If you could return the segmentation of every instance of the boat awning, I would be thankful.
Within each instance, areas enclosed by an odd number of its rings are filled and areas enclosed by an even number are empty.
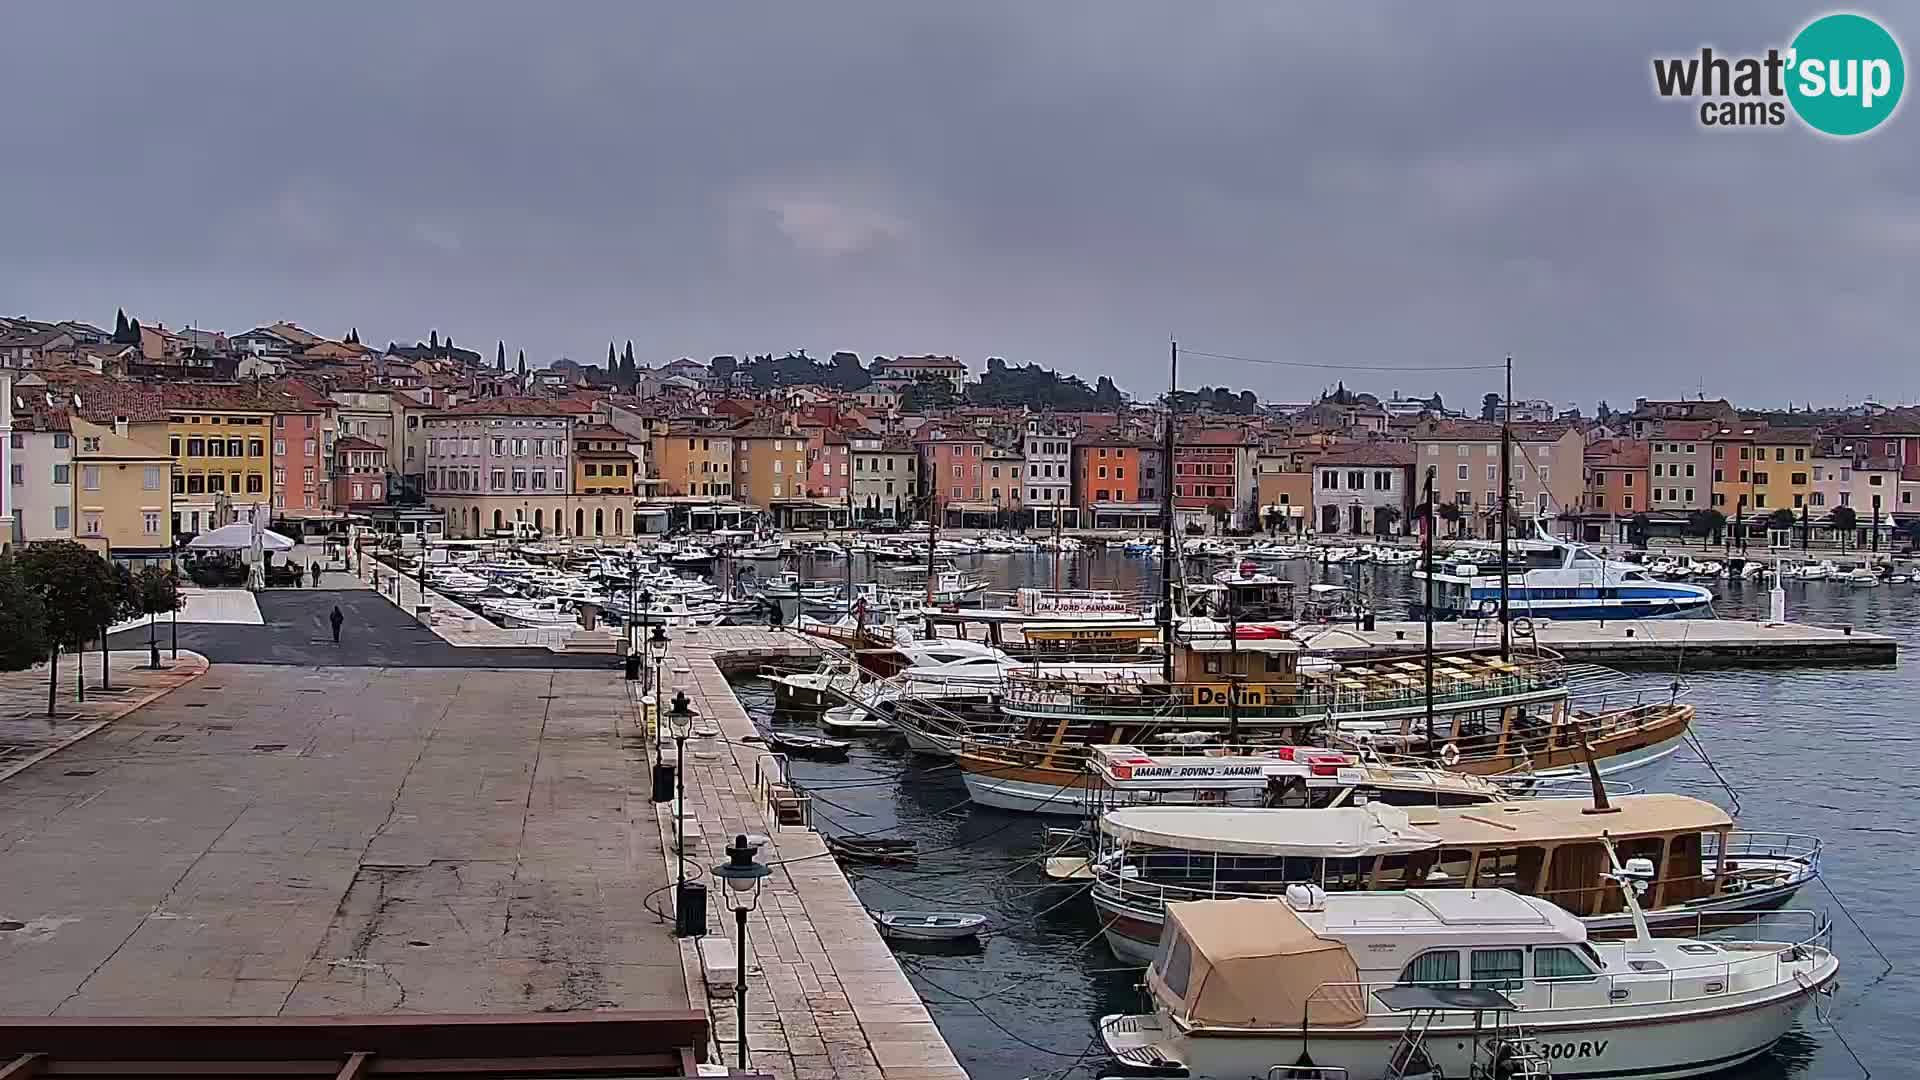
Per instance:
[[[1274,808],[1128,807],[1109,812],[1099,821],[1102,832],[1120,842],[1184,851],[1253,856],[1301,856],[1317,858],[1347,858],[1427,850],[1440,844],[1440,838],[1408,823],[1405,811],[1378,802],[1363,806],[1304,810]]]
[[[1168,903],[1162,953],[1147,977],[1150,986],[1171,1006],[1173,1013],[1191,1025],[1249,1027],[1352,1026],[1365,1020],[1367,1007],[1355,960],[1344,943],[1321,937],[1281,900],[1239,899]]]
[[[1620,795],[1609,800],[1613,813],[1591,814],[1592,801],[1585,798],[1536,798],[1495,805],[1446,808],[1422,807],[1410,811],[1413,825],[1447,846],[1482,847],[1596,841],[1603,831],[1617,838],[1730,829],[1734,822],[1723,809],[1702,800],[1678,794]]]

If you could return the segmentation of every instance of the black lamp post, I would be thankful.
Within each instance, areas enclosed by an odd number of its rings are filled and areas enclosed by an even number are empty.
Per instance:
[[[747,916],[755,907],[762,880],[773,872],[770,868],[756,860],[757,845],[750,845],[745,834],[738,834],[734,843],[727,848],[728,862],[712,868],[713,876],[725,883],[729,903],[736,916],[737,944],[736,969],[736,1016],[738,1067],[744,1073],[748,1067],[747,1050],[747,1001],[746,980],[748,961]]]
[[[677,746],[675,769],[676,796],[674,808],[678,877],[675,908],[676,922],[676,936],[695,936],[696,923],[689,909],[684,838],[685,745],[689,735],[694,714],[684,690],[676,691],[669,714],[669,719]]]

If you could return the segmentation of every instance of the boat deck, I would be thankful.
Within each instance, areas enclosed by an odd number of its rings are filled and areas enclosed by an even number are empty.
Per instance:
[[[1621,666],[1657,666],[1674,669],[1786,664],[1891,663],[1897,659],[1898,643],[1889,636],[1840,627],[1718,619],[1555,621],[1534,619],[1534,640],[1570,660]],[[1423,622],[1380,622],[1372,631],[1333,626],[1311,638],[1314,650],[1341,659],[1366,659],[1418,649],[1425,639]],[[1435,647],[1442,649],[1484,647],[1499,643],[1499,625],[1493,619],[1435,623]]]

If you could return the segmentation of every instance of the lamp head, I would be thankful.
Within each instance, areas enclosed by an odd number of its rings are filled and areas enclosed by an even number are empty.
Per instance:
[[[748,911],[754,907],[762,880],[771,874],[771,868],[754,859],[759,847],[749,843],[745,834],[737,834],[734,843],[727,847],[728,861],[711,869],[714,876],[725,883],[734,911]]]
[[[670,714],[677,720],[690,720],[694,714],[684,689],[678,689],[675,694],[670,706]]]

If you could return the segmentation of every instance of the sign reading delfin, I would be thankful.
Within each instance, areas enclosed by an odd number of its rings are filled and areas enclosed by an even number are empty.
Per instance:
[[[1836,138],[1863,135],[1877,128],[1895,113],[1904,88],[1904,61],[1899,44],[1890,32],[1872,18],[1852,13],[1834,13],[1817,18],[1802,28],[1787,48],[1769,48],[1763,55],[1729,56],[1704,46],[1697,55],[1657,58],[1652,61],[1655,92],[1664,99],[1696,100],[1699,125],[1710,128],[1785,126],[1791,114],[1813,130]]]

